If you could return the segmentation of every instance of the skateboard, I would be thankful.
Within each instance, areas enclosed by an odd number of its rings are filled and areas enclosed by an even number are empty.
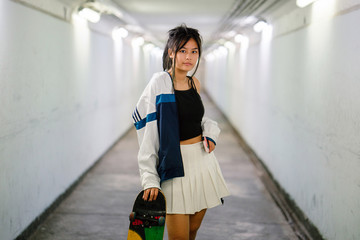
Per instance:
[[[159,191],[156,201],[145,201],[142,199],[144,191],[142,191],[138,194],[134,203],[132,211],[129,217],[130,223],[127,240],[162,240],[164,235],[164,231],[166,214],[166,201],[165,197],[161,191]]]

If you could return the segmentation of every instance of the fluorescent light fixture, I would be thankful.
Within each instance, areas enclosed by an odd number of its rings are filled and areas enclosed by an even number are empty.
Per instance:
[[[84,18],[89,21],[93,23],[97,23],[100,19],[100,13],[92,9],[88,8],[81,8],[79,11],[79,15],[83,18]]]
[[[245,37],[241,34],[237,34],[234,38],[234,39],[236,43],[240,43],[244,41],[245,39]]]
[[[206,55],[205,58],[207,61],[211,61],[215,60],[215,55],[212,53],[210,53]]]
[[[268,25],[265,21],[261,20],[259,21],[255,24],[253,28],[255,32],[262,32]]]
[[[142,46],[143,45],[145,41],[143,37],[138,37],[133,40],[133,44],[137,46]]]
[[[243,19],[243,24],[248,25],[248,24],[252,24],[257,21],[257,18],[253,16],[251,16],[247,17],[244,21]]]
[[[226,33],[226,37],[231,38],[235,36],[236,34],[237,33],[233,30],[231,31],[230,31]]]
[[[219,46],[218,48],[214,50],[214,54],[217,56],[226,56],[228,52],[227,48],[223,46]]]
[[[139,33],[143,33],[144,31],[141,27],[137,25],[128,24],[124,27],[127,27],[125,28],[132,32]]]
[[[307,6],[316,1],[317,0],[296,0],[296,3],[298,7],[303,8]]]
[[[155,47],[154,44],[150,43],[148,43],[144,46],[144,50],[146,51],[150,51]]]
[[[225,42],[224,46],[229,49],[233,49],[235,46],[232,42],[228,41],[226,42]]]
[[[226,40],[222,38],[220,39],[219,39],[217,43],[221,45],[225,44]]]
[[[113,39],[116,40],[120,39],[125,38],[128,36],[128,31],[124,28],[120,27],[122,28],[117,28],[113,30],[112,35]]]

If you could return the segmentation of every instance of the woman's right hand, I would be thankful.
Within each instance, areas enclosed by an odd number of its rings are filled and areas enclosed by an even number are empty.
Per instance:
[[[144,189],[143,200],[148,201],[153,201],[153,200],[155,201],[158,195],[158,193],[159,189],[157,188],[149,188],[145,190]]]

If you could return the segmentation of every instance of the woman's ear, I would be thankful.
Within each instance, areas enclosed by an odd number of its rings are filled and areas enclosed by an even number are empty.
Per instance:
[[[172,49],[168,49],[168,54],[171,60],[172,59],[174,58],[174,51]]]

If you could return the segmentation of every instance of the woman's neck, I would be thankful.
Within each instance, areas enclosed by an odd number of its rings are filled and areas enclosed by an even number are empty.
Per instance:
[[[187,76],[187,72],[183,71],[175,71],[175,78],[173,78],[174,88],[177,90],[187,90],[189,86],[189,84]],[[169,70],[170,74],[172,74],[172,70]]]
[[[182,85],[182,84],[187,83],[187,72],[183,71],[176,71],[175,69],[175,74],[174,83]],[[169,70],[170,74],[172,74],[172,70]]]

